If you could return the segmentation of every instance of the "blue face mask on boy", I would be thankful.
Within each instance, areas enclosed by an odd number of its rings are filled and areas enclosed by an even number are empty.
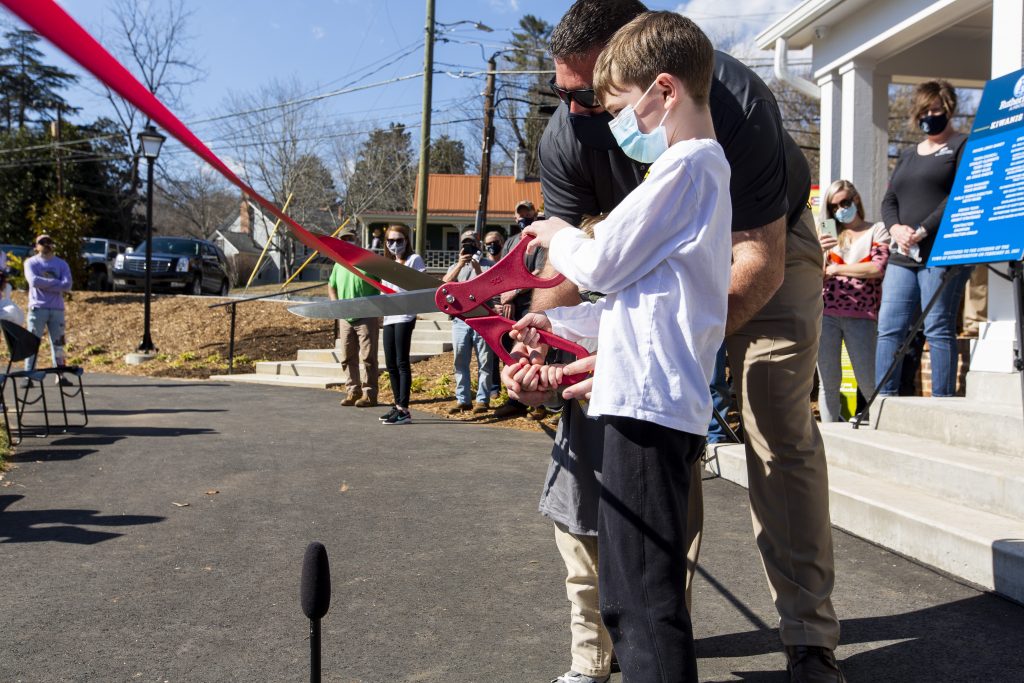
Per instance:
[[[663,124],[669,112],[667,110],[657,126],[648,133],[644,133],[639,130],[638,123],[635,112],[635,107],[642,101],[655,85],[655,80],[634,104],[627,106],[609,123],[609,127],[619,146],[628,157],[641,163],[652,163],[668,149],[668,136]]]

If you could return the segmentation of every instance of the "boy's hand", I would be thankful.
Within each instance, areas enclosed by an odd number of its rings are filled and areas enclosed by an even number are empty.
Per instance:
[[[562,391],[562,397],[568,400],[575,399],[580,399],[589,400],[591,396],[593,381],[592,376],[587,379],[566,388]],[[568,375],[581,374],[589,374],[593,372],[596,364],[596,354],[591,355],[577,360],[564,366],[563,373]]]
[[[550,244],[551,238],[562,229],[575,227],[563,220],[558,218],[551,218],[546,220],[536,221],[523,230],[524,234],[531,235],[535,238],[527,246],[526,254],[531,254],[541,247],[547,248]]]
[[[542,342],[537,330],[551,331],[552,327],[550,321],[545,314],[538,313],[529,313],[515,323],[509,333],[509,336],[514,340],[522,343],[529,347],[537,348],[541,346]]]
[[[552,397],[552,392],[548,390],[529,390],[524,387],[517,378],[523,378],[529,368],[537,368],[542,366],[532,365],[526,358],[520,358],[516,364],[505,365],[501,373],[502,381],[508,392],[510,398],[517,400],[526,405],[535,406],[540,406]]]

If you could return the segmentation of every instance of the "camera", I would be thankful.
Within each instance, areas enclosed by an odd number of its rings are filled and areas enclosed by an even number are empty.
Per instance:
[[[463,244],[459,255],[474,255],[479,252],[479,248],[475,245],[470,243],[465,243],[467,244]]]

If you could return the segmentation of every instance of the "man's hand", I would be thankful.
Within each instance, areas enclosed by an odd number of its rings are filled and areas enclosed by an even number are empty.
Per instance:
[[[562,391],[562,397],[567,400],[578,399],[590,400],[591,396],[593,381],[593,377],[588,377],[587,379],[566,388]],[[596,365],[596,353],[581,359],[579,359],[562,367],[563,375],[592,374]]]
[[[524,230],[524,234],[533,236],[534,238],[529,244],[527,248],[527,254],[531,254],[541,247],[545,248],[549,247],[551,239],[558,231],[575,227],[560,218],[555,217],[548,219],[534,222]]]
[[[537,330],[541,330],[550,332],[552,328],[550,321],[547,316],[541,313],[529,313],[515,323],[509,333],[509,336],[514,340],[522,343],[529,347],[538,347],[542,344],[540,335]]]
[[[530,390],[524,387],[520,380],[525,379],[531,380],[533,376],[526,378],[526,372],[532,368],[540,368],[544,366],[531,364],[529,360],[522,358],[516,363],[504,366],[501,373],[502,382],[511,398],[529,406],[539,406],[553,398],[553,393],[550,389],[536,390]]]

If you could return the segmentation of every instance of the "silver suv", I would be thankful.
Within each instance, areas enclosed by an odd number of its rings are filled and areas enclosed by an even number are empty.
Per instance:
[[[112,289],[112,272],[114,261],[119,254],[124,254],[129,245],[123,242],[101,237],[88,237],[83,239],[82,258],[85,260],[88,274],[87,289],[95,291],[108,291]]]

